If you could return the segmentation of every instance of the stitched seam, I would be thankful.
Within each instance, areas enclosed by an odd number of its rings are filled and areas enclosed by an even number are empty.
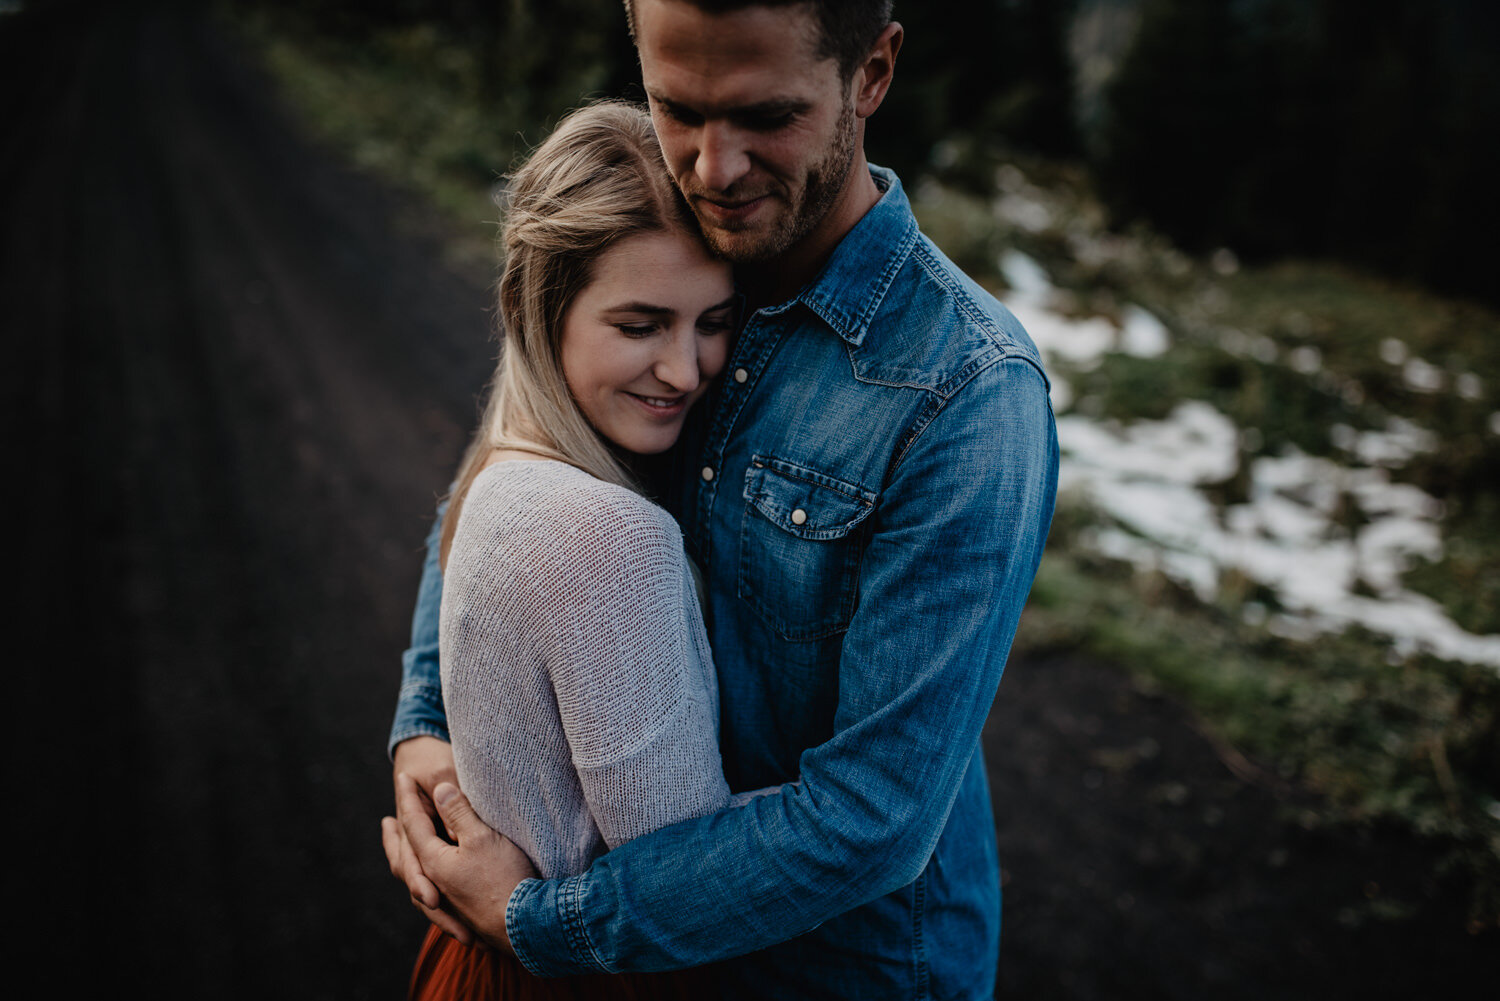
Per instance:
[[[873,506],[877,495],[861,486],[837,479],[826,474],[774,456],[757,453],[752,455],[752,467],[759,463],[785,477],[832,490],[866,507]]]
[[[999,347],[1005,339],[998,327],[986,312],[980,309],[968,290],[954,281],[948,271],[930,251],[925,243],[919,243],[912,253],[932,277],[942,285],[952,296],[956,304],[966,315],[970,322],[987,334]]]
[[[857,327],[861,334],[865,331],[888,293],[896,275],[912,252],[912,247],[916,242],[917,229],[914,217],[908,216],[898,249],[888,256],[886,267],[882,270],[878,283],[867,298],[865,307],[858,317]]]
[[[617,972],[606,964],[595,948],[587,933],[581,907],[581,892],[582,875],[561,880],[558,887],[558,906],[562,914],[564,930],[571,949],[577,954],[585,955],[599,969],[606,972]]]
[[[915,998],[920,999],[930,998],[930,971],[926,956],[924,934],[925,902],[928,875],[925,868],[914,884],[912,923],[913,947],[913,961],[915,977]]]

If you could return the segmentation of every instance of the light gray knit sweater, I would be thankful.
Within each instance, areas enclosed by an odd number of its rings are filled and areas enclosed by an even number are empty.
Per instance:
[[[557,461],[507,459],[482,470],[465,498],[445,571],[441,610],[440,658],[443,695],[460,786],[485,822],[520,845],[545,879],[579,873],[607,849],[681,819],[712,813],[729,803],[717,742],[717,687],[702,616],[679,529],[667,513],[638,495]]]

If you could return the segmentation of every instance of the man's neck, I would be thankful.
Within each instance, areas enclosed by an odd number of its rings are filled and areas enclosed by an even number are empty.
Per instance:
[[[882,194],[871,175],[862,148],[854,157],[848,182],[820,221],[803,237],[776,258],[765,262],[741,265],[736,268],[736,278],[751,310],[784,302],[815,277],[843,239],[879,200]]]

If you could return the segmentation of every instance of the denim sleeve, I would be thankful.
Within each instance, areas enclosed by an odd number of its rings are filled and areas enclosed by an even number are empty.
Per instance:
[[[991,705],[1050,524],[1056,490],[1058,453],[1053,419],[1042,374],[1028,362],[1006,358],[986,368],[948,402],[900,457],[884,493],[859,575],[860,603],[843,644],[834,738],[802,754],[799,782],[707,817],[676,824],[610,851],[578,877],[521,883],[508,902],[509,935],[524,966],[545,976],[595,971],[671,969],[724,959],[783,941],[915,880],[929,859],[950,813]]]
[[[421,735],[433,736],[449,741],[439,673],[439,617],[442,589],[442,575],[439,558],[441,530],[446,506],[445,501],[437,508],[437,516],[426,540],[426,555],[412,621],[410,644],[402,655],[402,681],[387,747],[389,757],[393,756],[396,746],[404,740]]]

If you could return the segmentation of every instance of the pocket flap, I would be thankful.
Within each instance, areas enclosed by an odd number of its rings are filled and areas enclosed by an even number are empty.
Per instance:
[[[778,527],[795,536],[811,540],[829,540],[843,537],[875,508],[876,495],[851,484],[787,461],[755,455],[747,472],[744,497],[762,515]]]

